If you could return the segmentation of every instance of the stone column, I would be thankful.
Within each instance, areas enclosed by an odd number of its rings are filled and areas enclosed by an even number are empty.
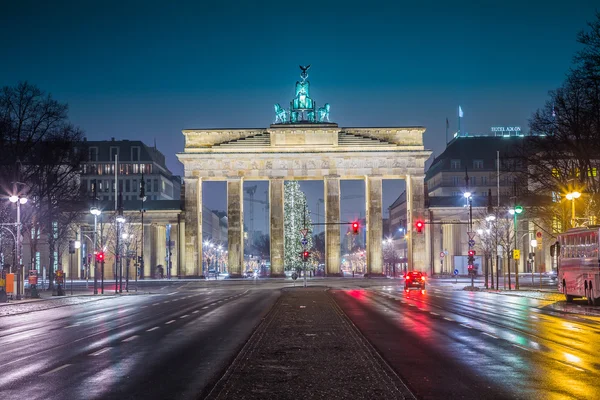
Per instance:
[[[159,232],[157,224],[152,224],[150,227],[151,234],[149,235],[150,239],[150,247],[149,245],[150,253],[150,261],[149,265],[150,269],[149,274],[150,278],[156,278],[157,266],[160,263],[158,257],[159,247]]]
[[[230,278],[238,278],[242,277],[243,269],[244,234],[243,229],[243,179],[230,180],[227,181],[227,206],[228,228],[228,269]]]
[[[170,257],[171,263],[171,277],[175,277],[178,276],[178,265],[179,253],[178,249],[179,245],[179,228],[178,224],[171,224],[170,237],[171,242],[172,240],[171,249],[171,253]],[[168,246],[167,249],[168,252]],[[165,272],[166,275],[166,269]]]
[[[271,268],[270,277],[285,277],[284,268],[284,179],[271,179],[269,182],[269,196],[270,226],[270,252]]]
[[[367,276],[383,276],[382,240],[383,240],[382,203],[382,178],[377,176],[368,176],[365,183],[366,213],[366,230]]]
[[[425,232],[417,233],[415,225],[417,220],[425,221],[424,182],[424,175],[412,175],[406,177],[407,203],[407,229],[410,229],[410,234],[408,246],[408,269],[427,272],[426,259],[426,251]],[[426,223],[424,229],[431,229],[430,224]]]
[[[341,276],[340,249],[340,180],[338,176],[329,176],[324,178],[325,219],[326,223],[325,236],[325,246],[326,272],[327,276]]]
[[[144,270],[140,273],[146,278],[152,278],[151,272],[152,268],[151,252],[152,254],[152,226],[148,220],[149,216],[145,216],[145,223],[143,227],[144,231],[144,250],[143,254],[144,262]]]
[[[179,221],[178,238],[178,248],[179,254],[178,259],[177,274],[179,278],[185,276],[185,268],[186,252],[185,254],[186,248],[185,244],[186,238],[185,233],[186,227],[184,219],[180,217]]]
[[[180,267],[182,276],[193,276],[197,277],[201,275],[202,251],[202,182],[200,178],[185,178],[185,237],[184,266]]]

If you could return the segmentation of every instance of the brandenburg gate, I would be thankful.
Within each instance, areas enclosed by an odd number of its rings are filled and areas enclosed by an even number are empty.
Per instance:
[[[424,235],[416,232],[414,221],[425,218],[424,199],[424,164],[431,153],[423,147],[424,127],[341,127],[329,121],[329,103],[318,109],[309,94],[308,67],[302,67],[301,81],[296,82],[295,96],[288,111],[275,104],[276,122],[266,129],[184,129],[185,149],[177,155],[185,170],[185,262],[181,269],[181,276],[198,276],[202,274],[202,182],[218,180],[227,182],[228,252],[229,277],[242,277],[244,255],[243,208],[243,181],[269,180],[270,243],[271,277],[284,276],[284,180],[324,180],[326,274],[337,277],[341,272],[340,201],[340,179],[364,179],[366,206],[366,250],[368,276],[383,275],[382,244],[383,231],[382,212],[382,179],[405,179],[407,192],[408,260],[409,268],[425,271],[426,251]]]

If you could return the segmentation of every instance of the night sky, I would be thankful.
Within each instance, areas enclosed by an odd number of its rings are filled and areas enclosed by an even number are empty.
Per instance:
[[[174,155],[183,149],[182,128],[267,127],[274,120],[273,103],[287,104],[292,97],[294,85],[299,76],[298,64],[310,64],[311,94],[318,104],[331,103],[331,120],[342,126],[386,126],[425,125],[425,146],[438,154],[444,149],[446,116],[456,131],[458,104],[464,111],[462,131],[487,134],[492,126],[520,125],[526,130],[528,117],[546,101],[547,91],[560,85],[578,47],[575,36],[592,19],[598,1],[392,1],[385,2],[217,1],[55,1],[5,0],[0,9],[0,86],[13,85],[25,79],[70,105],[70,118],[92,140],[115,139],[141,139],[156,146],[166,155],[168,167],[178,175],[184,171]],[[384,207],[389,206],[401,189],[400,181],[384,186]],[[315,212],[322,185],[307,185],[309,203]],[[362,183],[351,181],[341,195],[363,194]],[[211,208],[222,208],[224,194],[205,199]],[[363,204],[361,198],[341,204],[354,210]]]

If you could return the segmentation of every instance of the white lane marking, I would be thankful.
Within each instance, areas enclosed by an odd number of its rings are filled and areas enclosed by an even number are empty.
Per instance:
[[[173,295],[180,292],[177,291],[172,293],[166,294],[169,296]]]
[[[69,366],[73,364],[66,364],[52,370],[45,373],[40,376],[43,376],[48,375],[61,370],[68,367]]]
[[[414,307],[416,306],[413,304],[409,304],[409,306]]]
[[[439,316],[439,314],[434,312],[428,312],[433,315]]]
[[[160,303],[154,303],[151,305],[155,306],[159,304]]]
[[[65,327],[66,328],[68,328],[80,326],[80,323],[75,323],[77,324],[73,324]]]
[[[191,313],[193,314],[200,312],[198,311],[200,310],[196,310]]]
[[[139,337],[138,335],[134,335],[132,336],[131,336],[127,338],[122,340],[122,342],[128,342],[134,340]]]
[[[453,320],[447,317],[443,317],[443,319],[449,321],[453,321]]]
[[[512,344],[512,346],[519,348],[526,351],[530,352],[531,350],[522,346],[516,344]]]
[[[162,303],[168,303],[171,301],[169,300],[165,301]]]
[[[216,303],[212,303],[208,306],[212,306],[218,304]]]
[[[188,317],[190,315],[185,314],[187,315],[180,316],[180,319]]]
[[[166,324],[170,324],[174,322],[175,322],[175,320],[171,320],[165,323]]]
[[[90,354],[90,356],[97,356],[106,352],[110,350],[112,348],[110,347],[105,347],[95,352]]]
[[[143,306],[139,307],[141,308],[146,308],[148,306],[145,305]]]
[[[473,328],[469,325],[465,324],[459,324],[462,326],[469,329],[471,329]]]
[[[486,332],[483,332],[481,333],[487,336],[491,337],[495,339],[497,339],[499,338],[495,336]]]
[[[206,306],[202,307],[202,309],[207,309],[208,307],[209,306]]]
[[[584,371],[584,369],[577,367],[568,363],[557,360],[555,360],[559,363],[563,365],[565,365],[572,368],[577,370],[580,371]]]
[[[149,332],[159,329],[159,327],[157,326],[154,327],[146,330],[148,332]]]

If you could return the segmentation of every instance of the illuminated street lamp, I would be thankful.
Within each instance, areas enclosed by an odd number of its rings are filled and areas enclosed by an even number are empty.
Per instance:
[[[20,206],[26,204],[28,200],[25,196],[13,195],[9,197],[9,201],[16,204],[17,210],[16,233],[17,231],[16,239],[17,267],[18,280],[17,289],[16,299],[21,301],[21,282],[23,278],[21,268],[21,233],[20,210]]]
[[[94,229],[93,242],[94,264],[94,294],[98,294],[98,283],[97,276],[98,278],[97,263],[97,259],[95,256],[97,253],[97,219],[101,214],[101,210],[96,207],[91,207],[90,212],[94,217]],[[88,271],[87,275],[89,278],[89,264],[88,267]],[[87,288],[87,282],[86,285]]]
[[[566,196],[567,200],[570,200],[572,204],[572,227],[575,227],[576,225],[575,209],[575,205],[574,201],[581,196],[581,193],[577,191],[572,191],[574,192],[567,193]]]

